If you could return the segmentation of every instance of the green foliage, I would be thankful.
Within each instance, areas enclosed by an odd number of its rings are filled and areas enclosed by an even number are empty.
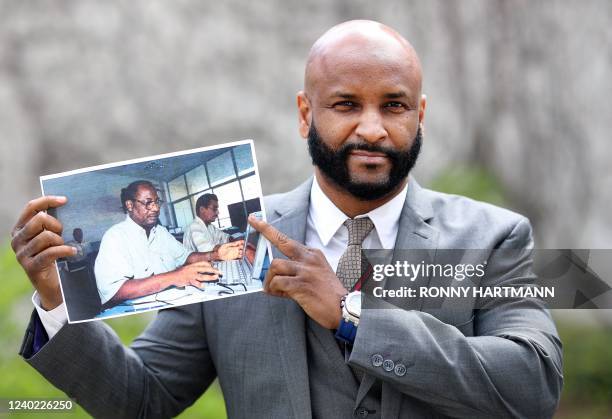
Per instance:
[[[476,200],[482,201],[501,206],[507,206],[507,201],[504,196],[502,186],[493,174],[482,167],[474,166],[463,166],[461,167],[451,167],[444,170],[435,178],[429,183],[428,187],[434,190],[447,193],[466,196]]]
[[[564,400],[576,404],[586,404],[607,405],[612,409],[612,330],[604,328],[596,330],[574,326],[562,326],[559,330],[564,347],[564,371],[566,382],[564,388]]]

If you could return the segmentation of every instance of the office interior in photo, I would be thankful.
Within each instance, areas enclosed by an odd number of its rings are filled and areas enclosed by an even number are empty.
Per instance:
[[[182,244],[185,229],[195,218],[195,202],[204,193],[214,193],[219,199],[219,218],[213,222],[218,227],[237,238],[246,231],[248,214],[261,210],[261,190],[255,166],[251,142],[243,142],[236,145],[179,155],[102,168],[59,177],[45,178],[41,181],[45,195],[66,195],[69,203],[58,209],[55,214],[64,225],[63,237],[66,242],[74,241],[72,234],[75,228],[81,229],[86,255],[77,261],[63,260],[58,263],[63,288],[71,320],[90,318],[100,312],[100,303],[94,276],[94,264],[103,234],[111,226],[125,219],[120,198],[121,189],[136,180],[148,180],[155,185],[160,199],[165,202],[160,209],[159,222]]]

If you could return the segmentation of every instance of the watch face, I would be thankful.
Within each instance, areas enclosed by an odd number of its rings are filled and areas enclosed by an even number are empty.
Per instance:
[[[349,294],[346,299],[345,304],[347,311],[351,314],[355,316],[359,317],[361,312],[361,292],[355,292]]]

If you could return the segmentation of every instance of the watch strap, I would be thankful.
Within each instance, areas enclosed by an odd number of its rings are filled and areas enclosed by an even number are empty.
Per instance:
[[[335,334],[336,338],[342,341],[352,345],[355,339],[357,331],[357,326],[353,323],[342,318],[339,326]]]

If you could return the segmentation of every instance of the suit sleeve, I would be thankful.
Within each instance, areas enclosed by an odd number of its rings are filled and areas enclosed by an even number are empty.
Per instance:
[[[501,417],[522,418],[545,418],[553,416],[559,399],[563,381],[561,344],[551,317],[541,301],[534,299],[515,299],[511,301],[492,305],[488,308],[474,311],[473,325],[474,335],[467,337],[456,327],[442,322],[428,313],[398,309],[387,303],[389,308],[363,310],[355,342],[348,363],[361,368],[406,395],[426,402],[440,413],[454,417],[477,418]],[[499,267],[486,285],[515,286],[534,282],[531,251],[526,251],[520,259]],[[500,247],[509,248],[532,248],[531,228],[527,219],[521,219]],[[407,367],[397,375],[395,370],[388,371],[378,362],[373,362],[375,355]]]
[[[124,418],[173,417],[192,404],[208,387],[217,375],[207,345],[204,330],[201,303],[159,311],[157,317],[130,347],[125,347],[111,328],[102,322],[94,322],[66,325],[35,354],[30,357],[25,353],[26,361],[41,373],[45,378],[72,398],[94,417]]]

